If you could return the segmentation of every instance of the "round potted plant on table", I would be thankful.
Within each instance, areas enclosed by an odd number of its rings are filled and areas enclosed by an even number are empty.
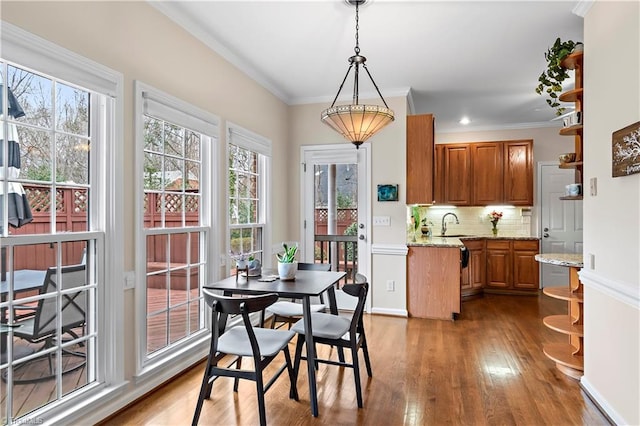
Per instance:
[[[289,280],[294,280],[297,270],[298,264],[295,258],[297,252],[298,246],[296,245],[292,245],[290,246],[285,243],[282,243],[284,251],[283,253],[277,253],[276,255],[278,259],[278,272],[280,280],[284,281]]]
[[[549,96],[546,100],[549,106],[555,109],[558,116],[563,114],[565,110],[559,102],[558,96],[562,90],[562,85],[565,80],[570,77],[568,70],[560,65],[562,60],[568,55],[574,51],[582,48],[582,43],[577,43],[571,40],[563,41],[558,37],[555,42],[544,55],[547,62],[547,69],[543,71],[538,79],[539,83],[535,90],[537,94]]]

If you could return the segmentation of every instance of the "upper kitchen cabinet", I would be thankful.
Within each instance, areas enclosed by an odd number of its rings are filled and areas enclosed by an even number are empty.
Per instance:
[[[432,204],[434,201],[434,118],[432,114],[417,115],[407,116],[406,126],[407,130],[406,153],[406,204]]]
[[[495,204],[506,204],[518,206],[533,206],[533,140],[517,140],[515,141],[499,141],[471,143],[436,144],[435,154],[436,176],[434,185],[436,202],[461,206],[483,206]]]
[[[519,206],[533,206],[533,140],[523,140],[521,141],[512,141],[504,142],[504,168],[504,203]]]
[[[473,186],[473,205],[482,205],[495,204],[497,200],[503,199],[504,195],[504,186],[499,184],[504,181],[503,170],[503,146],[501,142],[489,142],[485,143],[477,143],[471,144],[472,150],[472,170],[477,170],[479,173],[474,173]]]
[[[444,203],[462,206],[472,205],[471,176],[471,149],[469,144],[448,144],[444,146],[443,187]]]

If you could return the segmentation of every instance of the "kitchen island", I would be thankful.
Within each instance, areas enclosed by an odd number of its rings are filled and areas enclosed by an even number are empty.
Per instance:
[[[461,250],[465,245],[457,238],[452,238],[431,237],[429,238],[420,238],[408,243],[407,274],[408,289],[407,294],[407,304],[409,315],[413,317],[437,319],[454,319],[456,315],[460,313],[460,292]]]

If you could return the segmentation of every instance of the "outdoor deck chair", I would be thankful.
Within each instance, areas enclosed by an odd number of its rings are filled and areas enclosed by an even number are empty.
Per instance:
[[[290,301],[279,301],[270,306],[266,310],[272,314],[271,328],[275,328],[275,324],[278,322],[283,322],[278,328],[288,323],[288,329],[303,316],[303,305],[298,301],[297,303],[294,298]],[[331,264],[327,263],[304,263],[300,262],[298,265],[298,270],[306,270],[329,271],[331,270]],[[310,308],[312,312],[321,312],[327,310],[323,299],[320,295],[320,304],[311,304]]]
[[[219,377],[234,377],[234,392],[237,392],[239,379],[251,380],[256,382],[260,422],[261,426],[266,426],[266,415],[264,394],[286,368],[290,381],[290,398],[298,400],[297,388],[294,379],[293,367],[288,345],[295,333],[289,330],[273,330],[252,326],[249,313],[261,311],[278,300],[278,295],[273,293],[259,296],[237,297],[220,296],[204,288],[203,290],[206,302],[212,309],[211,333],[212,333],[210,350],[192,423],[193,426],[198,424],[204,400],[210,398],[213,382]],[[275,359],[279,352],[284,352],[285,362],[266,384],[263,383],[263,370]],[[220,335],[219,324],[230,314],[241,314],[244,325],[232,327]],[[241,370],[242,357],[253,357],[254,370]],[[236,356],[235,360],[227,367],[219,366],[219,362],[227,355]],[[230,368],[235,363],[237,368]]]
[[[342,289],[346,294],[359,298],[351,318],[325,313],[312,313],[311,317],[313,338],[316,345],[321,344],[351,349],[351,363],[326,359],[319,359],[316,350],[316,359],[318,363],[328,364],[352,368],[354,372],[357,402],[359,408],[363,407],[358,354],[358,349],[362,349],[368,376],[373,377],[363,323],[363,313],[369,285],[365,276],[361,274],[356,274],[355,283],[343,285]],[[298,335],[294,365],[294,373],[296,381],[301,359],[307,360],[306,356],[302,356],[302,351],[305,341],[305,332],[304,321],[300,320],[292,328]]]
[[[84,327],[86,320],[85,316],[87,301],[87,292],[84,288],[87,283],[86,265],[73,265],[71,266],[62,266],[60,272],[61,286],[58,280],[58,276],[56,267],[48,268],[39,295],[44,297],[38,302],[33,316],[14,323],[15,327],[13,331],[14,337],[21,338],[31,343],[44,343],[37,351],[43,351],[56,347],[58,339],[62,339],[65,334],[75,339],[79,338],[77,333],[78,329]],[[47,353],[49,368],[48,374],[40,377],[16,379],[14,383],[31,383],[50,379],[56,376],[53,359],[56,352]],[[85,358],[82,362],[76,363],[61,373],[65,374],[78,369],[86,364],[86,353],[62,349],[62,355]],[[40,358],[36,358],[16,367],[16,371],[25,367]],[[57,325],[58,311],[61,318],[61,334],[58,335]],[[80,346],[85,346],[81,342]]]

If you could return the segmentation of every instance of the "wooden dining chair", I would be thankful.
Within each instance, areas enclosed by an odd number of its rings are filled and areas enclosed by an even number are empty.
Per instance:
[[[351,363],[345,361],[326,359],[319,359],[316,352],[316,362],[352,368],[354,371],[354,375],[358,407],[363,408],[358,350],[362,349],[368,376],[372,378],[372,372],[363,322],[363,313],[369,286],[366,277],[361,274],[356,274],[355,283],[343,285],[342,290],[347,294],[358,298],[356,307],[350,318],[326,313],[312,313],[311,318],[313,339],[316,345],[321,344],[350,349],[351,353]],[[305,341],[305,329],[303,320],[299,320],[292,328],[298,335],[296,347],[294,366],[294,373],[296,380],[299,369],[300,360],[307,360],[307,356],[302,356],[302,351]]]
[[[241,297],[230,297],[218,295],[207,289],[203,289],[206,302],[212,309],[211,332],[212,333],[210,350],[192,423],[193,426],[198,424],[204,400],[210,398],[213,382],[219,377],[234,377],[234,392],[237,392],[239,379],[251,380],[256,382],[260,423],[261,426],[266,426],[266,415],[264,394],[286,368],[290,381],[290,398],[298,400],[298,394],[293,372],[293,367],[288,345],[295,333],[289,330],[276,330],[253,327],[249,314],[260,311],[277,301],[278,295],[273,293],[264,295]],[[285,364],[264,385],[263,371],[276,357],[282,351],[285,357]],[[238,314],[242,316],[243,326],[234,326],[220,335],[219,324],[229,315]],[[254,370],[242,370],[242,357],[252,357]],[[226,367],[217,365],[227,355],[235,356],[236,360]],[[237,368],[230,368],[234,363]]]
[[[278,328],[282,327],[283,325],[287,324],[289,328],[303,316],[303,305],[298,301],[294,299],[288,301],[279,301],[270,306],[266,310],[272,314],[271,329],[276,328],[275,325],[278,321],[282,323]],[[331,264],[327,263],[308,263],[298,262],[298,270],[306,270],[327,271],[331,271]],[[327,310],[323,299],[320,295],[320,304],[311,304],[310,308],[312,312],[321,312]]]

